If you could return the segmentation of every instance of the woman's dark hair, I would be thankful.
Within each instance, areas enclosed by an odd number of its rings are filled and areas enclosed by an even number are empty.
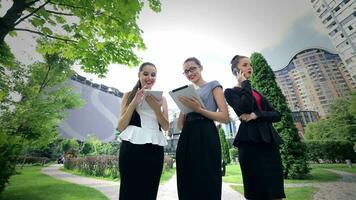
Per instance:
[[[136,94],[138,90],[142,88],[142,86],[140,81],[139,79],[131,91],[129,92],[128,97],[126,104],[126,106],[130,104]],[[154,67],[155,69],[156,67],[153,63],[147,62],[145,62],[141,64],[139,68],[139,73],[144,70],[143,69],[144,67],[150,65]]]
[[[194,57],[190,57],[186,59],[183,64],[184,64],[190,61],[195,62],[198,66],[202,66],[201,63],[197,58]]]
[[[239,73],[239,68],[238,70],[237,66],[241,59],[246,58],[248,57],[245,56],[235,55],[232,59],[230,63],[231,65],[231,70],[233,74],[233,75],[237,76],[238,71]]]

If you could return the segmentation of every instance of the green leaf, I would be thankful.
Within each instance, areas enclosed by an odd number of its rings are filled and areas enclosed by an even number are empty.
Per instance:
[[[53,33],[51,29],[47,27],[43,27],[42,30],[43,33],[48,35],[52,35]]]
[[[83,39],[78,42],[78,46],[81,48],[87,48],[88,46],[88,41],[85,39]]]
[[[17,35],[16,31],[10,31],[9,34],[9,36],[14,37],[18,36]]]
[[[30,21],[33,26],[35,27],[39,27],[44,25],[45,24],[45,20],[41,18],[32,18]]]

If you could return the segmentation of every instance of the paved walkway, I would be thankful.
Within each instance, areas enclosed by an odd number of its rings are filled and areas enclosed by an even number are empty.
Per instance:
[[[42,169],[43,173],[56,178],[70,182],[94,188],[100,191],[104,194],[111,200],[117,200],[119,191],[119,183],[112,181],[101,180],[79,176],[78,176],[61,171],[58,169],[63,165],[58,165],[56,164]],[[175,174],[172,178],[162,185],[160,185],[157,200],[178,200],[177,192],[176,179]],[[223,182],[222,191],[223,189],[222,200],[244,200],[244,197],[239,193],[235,191],[227,184]]]
[[[62,165],[55,164],[48,167],[42,169],[43,173],[56,178],[59,179],[73,183],[90,187],[94,188],[98,190],[104,194],[111,200],[118,200],[119,184],[118,182],[102,180],[73,175],[74,174],[67,173],[60,170],[59,169]]]
[[[341,178],[339,181],[333,182],[317,183],[312,185],[318,188],[318,190],[313,196],[313,200],[356,200],[356,175],[354,174],[336,170],[328,169],[326,169],[341,176]]]

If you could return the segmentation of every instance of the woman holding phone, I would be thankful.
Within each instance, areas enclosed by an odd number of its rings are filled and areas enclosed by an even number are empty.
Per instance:
[[[179,200],[194,200],[198,199],[211,200],[220,200],[222,183],[221,174],[221,154],[219,137],[217,128],[214,121],[225,123],[229,122],[228,112],[223,93],[222,87],[218,81],[212,81],[208,82],[204,80],[201,74],[203,67],[197,58],[192,57],[185,60],[183,64],[183,73],[189,81],[199,88],[198,93],[204,104],[204,106],[196,99],[187,98],[182,96],[179,99],[184,105],[194,111],[186,115],[180,114],[178,122],[178,126],[182,130],[180,136],[176,152],[177,181],[178,191]]]
[[[238,147],[238,156],[243,179],[244,189],[244,194],[246,199],[257,200],[263,199],[264,200],[280,199],[285,198],[283,180],[283,169],[279,150],[279,146],[282,142],[282,140],[273,127],[271,123],[281,121],[281,114],[273,108],[265,97],[257,91],[252,88],[249,81],[253,73],[251,63],[248,57],[236,55],[231,62],[231,68],[232,72],[237,79],[237,85],[233,88],[226,89],[224,93],[228,103],[239,117],[241,123],[234,141],[234,146]]]
[[[167,143],[164,135],[160,129],[167,130],[169,126],[168,117],[168,111],[166,99],[162,96],[161,100],[157,101],[153,96],[147,95],[145,100],[149,106],[142,106],[145,89],[151,89],[155,83],[157,72],[155,65],[146,61],[139,67],[138,80],[132,91],[124,94],[121,104],[121,113],[117,129],[120,133],[119,137],[122,142],[120,149],[119,161],[120,181],[120,187],[119,200],[133,200],[137,199],[154,200],[156,199],[160,178],[162,172],[164,155],[163,148]]]

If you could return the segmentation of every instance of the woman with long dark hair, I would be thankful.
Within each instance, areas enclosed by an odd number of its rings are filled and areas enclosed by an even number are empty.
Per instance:
[[[283,182],[283,171],[279,146],[283,141],[273,127],[271,123],[280,121],[281,117],[280,113],[274,109],[263,95],[251,87],[249,80],[253,74],[253,70],[249,58],[245,56],[236,55],[231,62],[231,68],[232,72],[237,79],[237,85],[232,88],[226,89],[224,93],[228,103],[239,117],[241,122],[237,134],[233,143],[238,149],[238,156],[243,179],[244,189],[244,194],[246,199],[255,200],[268,200],[285,198]]]
[[[200,104],[198,100],[185,97],[181,97],[180,100],[184,105],[195,111],[186,115],[180,114],[178,122],[178,126],[182,129],[178,143],[176,154],[177,180],[178,194],[180,200],[221,200],[221,194],[222,181],[221,172],[221,157],[220,142],[217,128],[214,121],[225,123],[229,122],[227,107],[225,101],[222,87],[217,80],[208,82],[204,80],[201,74],[203,67],[197,58],[192,57],[185,60],[183,64],[184,76],[198,88],[198,93],[205,106]]]
[[[143,99],[145,89],[151,89],[156,80],[157,70],[154,64],[146,62],[139,67],[138,80],[132,91],[124,94],[121,104],[121,113],[117,129],[120,133],[119,137],[122,142],[121,144],[119,158],[120,182],[120,187],[119,200],[137,200],[139,199],[152,200],[156,199],[160,178],[162,172],[164,155],[163,148],[167,143],[165,138],[161,129],[167,130],[169,126],[168,117],[168,111],[166,99],[162,96],[162,100],[158,101],[152,96],[147,96],[145,99],[150,107],[141,106]]]

